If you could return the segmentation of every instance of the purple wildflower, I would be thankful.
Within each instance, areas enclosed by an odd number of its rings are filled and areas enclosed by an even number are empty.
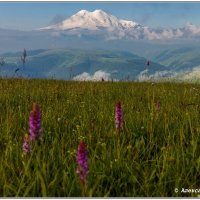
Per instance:
[[[116,129],[119,130],[122,128],[122,115],[123,117],[122,111],[122,107],[120,101],[118,101],[115,108],[115,117],[116,125]]]
[[[42,137],[41,120],[41,114],[40,107],[35,103],[33,103],[32,111],[30,112],[29,119],[29,127],[30,139],[32,140],[39,139],[37,138],[41,139]]]
[[[31,152],[31,149],[29,143],[29,137],[27,133],[24,138],[23,149],[23,151],[25,155]]]
[[[84,141],[81,140],[79,145],[78,147],[77,156],[76,160],[78,165],[76,172],[79,175],[82,182],[84,185],[86,182],[86,177],[88,173],[88,159],[86,145],[84,142]]]

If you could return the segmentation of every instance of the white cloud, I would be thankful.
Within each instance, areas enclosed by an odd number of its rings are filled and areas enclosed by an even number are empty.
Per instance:
[[[148,73],[148,69],[143,70],[145,71],[140,72],[140,73],[137,77],[138,80],[141,81],[146,81],[150,79],[148,78],[150,78]]]
[[[200,27],[198,27],[198,26],[191,23],[187,23],[186,27],[186,31],[187,29],[191,34],[195,35],[199,35],[200,33]]]
[[[172,30],[171,29],[168,29],[164,30],[162,34],[164,37],[164,38],[169,39],[173,38],[175,36]]]
[[[162,36],[158,33],[156,33],[156,32],[149,29],[150,28],[145,27],[144,30],[145,37],[150,40],[158,40],[162,39]]]
[[[178,74],[176,72],[164,70],[165,71],[156,71],[154,74],[150,75],[150,79],[155,79],[170,78],[175,76]]]
[[[145,37],[150,40],[164,40],[162,39],[168,40],[182,37],[184,33],[179,29],[174,29],[176,30],[170,29],[154,30],[153,30],[146,28],[144,30]]]
[[[108,81],[110,78],[110,73],[105,72],[101,70],[98,71],[97,71],[92,75],[88,74],[90,73],[84,72],[81,74],[74,77],[73,80],[80,81],[101,81],[102,79],[102,78],[106,81]]]
[[[184,33],[178,28],[178,30],[177,28],[175,34],[177,38],[182,37]]]
[[[200,66],[196,66],[198,67],[195,67],[190,71],[185,72],[181,74],[179,75],[181,76],[178,76],[179,79],[184,80],[194,80],[195,81],[200,79]]]
[[[176,76],[177,74],[176,72],[164,70],[165,71],[157,71],[153,74],[149,74],[149,73],[148,69],[143,70],[145,71],[140,72],[140,73],[137,77],[138,80],[141,81],[157,80],[162,80],[164,78],[171,78]]]

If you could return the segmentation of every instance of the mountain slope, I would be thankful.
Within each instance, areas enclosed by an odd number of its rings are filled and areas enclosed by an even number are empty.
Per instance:
[[[0,73],[4,76],[13,76],[13,73],[16,76],[49,78],[53,77],[59,79],[70,79],[85,72],[91,74],[91,75],[98,71],[102,71],[109,74],[110,78],[119,79],[136,79],[139,74],[147,68],[146,59],[138,56],[131,53],[125,52],[93,50],[64,49],[54,49],[50,50],[43,50],[31,52],[32,51],[28,52],[27,62],[23,68],[16,53],[12,55],[13,54],[3,54],[9,56],[5,57],[6,65],[2,67]],[[159,64],[152,62],[148,69],[148,73],[152,74],[158,71],[166,70],[166,68]],[[19,68],[20,70],[15,74],[15,69]]]
[[[186,48],[181,48],[165,50],[166,51],[161,52],[154,57],[154,61],[158,62],[159,63],[177,71],[190,71],[195,67],[199,66],[200,64],[200,48],[198,47],[184,47]]]

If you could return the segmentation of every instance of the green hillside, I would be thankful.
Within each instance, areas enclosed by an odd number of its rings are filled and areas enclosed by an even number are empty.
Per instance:
[[[180,71],[183,70],[190,70],[194,67],[196,67],[200,65],[200,48],[195,47],[191,48],[182,48],[166,50],[154,56],[154,61],[166,66],[174,70]]]
[[[96,71],[101,70],[106,72],[110,74],[112,78],[123,79],[128,77],[134,80],[139,73],[147,68],[146,64],[147,60],[145,58],[126,52],[114,51],[92,50],[68,49],[51,49],[49,50],[27,51],[27,61],[23,69],[21,66],[19,53],[8,53],[3,55],[6,61],[6,65],[1,68],[3,75],[13,75],[13,68],[18,67],[21,69],[19,73],[20,75],[24,76],[48,78],[53,77],[60,79],[68,79],[81,73],[86,72],[93,75]],[[157,63],[151,62],[151,66],[149,68],[149,72],[153,73],[158,70],[165,70],[165,67]]]

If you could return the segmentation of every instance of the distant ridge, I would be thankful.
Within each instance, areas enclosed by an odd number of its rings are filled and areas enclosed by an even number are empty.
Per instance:
[[[6,62],[5,66],[1,66],[1,75],[6,76],[19,76],[35,78],[46,78],[67,79],[72,79],[76,77],[81,77],[87,73],[89,77],[95,74],[106,74],[109,79],[126,80],[136,80],[139,74],[147,68],[146,61],[147,63],[147,59],[128,52],[120,51],[91,50],[70,49],[65,48],[61,49],[37,50],[27,52],[27,61],[23,68],[20,62],[19,58],[19,52],[7,54],[3,54],[5,58]],[[151,62],[148,72],[152,74],[158,71],[166,70],[167,68],[155,62]],[[17,68],[21,68],[16,74],[14,73]]]

